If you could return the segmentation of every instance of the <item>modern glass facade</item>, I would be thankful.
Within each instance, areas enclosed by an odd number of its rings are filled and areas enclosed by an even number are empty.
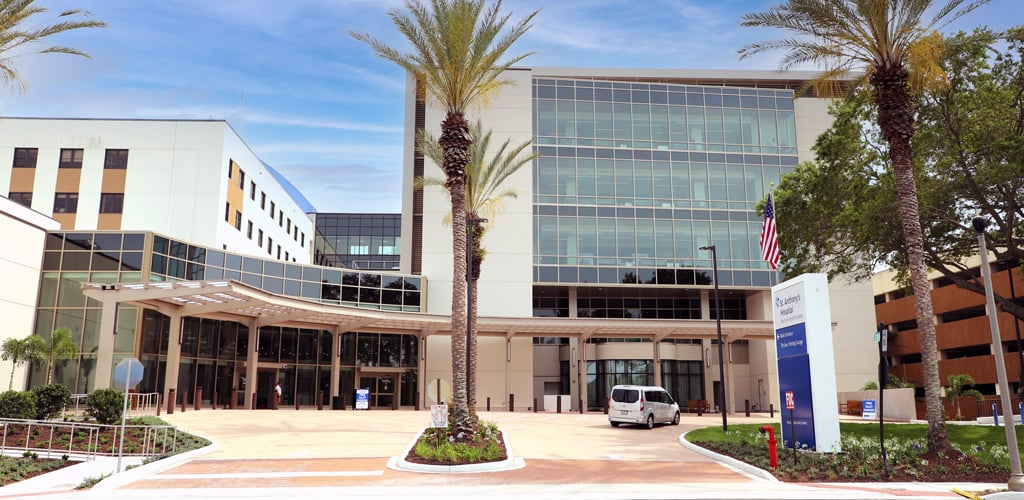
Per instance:
[[[538,78],[533,81],[535,163],[534,180],[534,279],[535,283],[588,284],[710,285],[711,254],[697,249],[712,244],[717,246],[720,286],[771,286],[774,276],[760,258],[758,244],[761,222],[753,207],[771,185],[797,165],[795,116],[792,90]]]
[[[396,270],[399,266],[401,239],[401,214],[360,214],[338,213],[318,213],[314,215],[317,238],[314,260],[331,266],[365,270]]]
[[[68,327],[81,352],[78,359],[58,366],[54,381],[63,383],[76,393],[86,393],[95,388],[94,374],[99,341],[101,303],[82,295],[81,283],[120,283],[160,281],[237,280],[273,293],[329,304],[396,311],[420,312],[423,278],[389,273],[352,271],[253,258],[194,245],[146,232],[56,232],[47,234],[35,332],[47,339],[55,328]],[[178,393],[202,390],[204,404],[216,399],[218,405],[228,405],[232,393],[241,401],[245,391],[244,368],[248,352],[249,327],[236,322],[187,317],[182,322]],[[331,361],[338,349],[329,331],[264,325],[260,328],[256,361],[277,367],[275,374],[286,388],[283,404],[315,404],[317,391],[330,388]],[[148,374],[138,388],[143,392],[163,392],[169,334],[169,318],[154,310],[120,304],[114,350],[114,363],[126,357],[139,357]],[[338,384],[343,388],[355,388],[355,367],[403,368],[403,381],[411,379],[415,391],[417,344],[415,336],[361,333],[368,338],[381,338],[379,345],[368,341],[355,344],[356,350],[340,350],[344,361]],[[40,368],[32,371],[31,386],[44,383],[45,375]],[[401,404],[414,405],[414,396],[401,393]]]

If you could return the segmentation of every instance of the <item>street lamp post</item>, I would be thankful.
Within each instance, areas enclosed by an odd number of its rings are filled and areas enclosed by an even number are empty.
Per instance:
[[[713,268],[714,292],[716,319],[717,338],[719,355],[719,362],[721,386],[721,407],[723,432],[727,432],[728,428],[727,417],[727,390],[724,366],[725,362],[721,324],[721,311],[719,297],[719,282],[718,275],[716,245],[710,245],[698,248],[701,250],[710,250],[712,254]]]
[[[472,373],[471,364],[472,360],[473,304],[473,291],[474,287],[473,280],[474,238],[474,227],[476,223],[485,223],[489,220],[485,218],[479,218],[467,217],[467,229],[468,229],[466,254],[467,254],[467,270],[466,274],[467,286],[467,320],[466,343],[466,378],[467,396],[471,392],[472,382]],[[471,403],[467,399],[467,404]]]
[[[1007,485],[1011,491],[1024,491],[1024,475],[1021,470],[1021,464],[1010,402],[1008,385],[1001,340],[999,330],[993,290],[984,235],[987,219],[979,216],[972,219],[972,224],[977,234],[981,270],[985,285],[987,312],[989,318],[1002,410],[1010,464],[1010,477]]]

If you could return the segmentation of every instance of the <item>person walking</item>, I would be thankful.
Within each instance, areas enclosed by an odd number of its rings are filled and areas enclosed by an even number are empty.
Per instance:
[[[275,390],[274,388],[275,393],[274,395],[275,399],[274,410],[278,409],[281,403],[282,399],[282,386],[280,381],[277,381],[275,385]]]

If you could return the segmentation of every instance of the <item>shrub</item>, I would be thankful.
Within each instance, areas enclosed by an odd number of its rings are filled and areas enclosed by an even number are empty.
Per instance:
[[[0,418],[21,419],[34,419],[36,415],[36,403],[34,394],[30,392],[13,391],[0,392]]]
[[[86,414],[96,419],[99,424],[111,424],[118,423],[122,417],[123,412],[124,400],[122,392],[114,389],[99,389],[89,394],[86,398]]]
[[[60,414],[71,402],[70,391],[64,384],[49,384],[51,385],[33,387],[31,392],[35,395],[36,403],[36,412],[35,419],[44,420],[52,418]]]

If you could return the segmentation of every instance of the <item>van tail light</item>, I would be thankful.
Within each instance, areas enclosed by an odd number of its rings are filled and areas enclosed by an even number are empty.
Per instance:
[[[643,398],[641,398],[640,403],[641,403],[640,410],[642,413],[644,410],[644,404],[645,402]]]

